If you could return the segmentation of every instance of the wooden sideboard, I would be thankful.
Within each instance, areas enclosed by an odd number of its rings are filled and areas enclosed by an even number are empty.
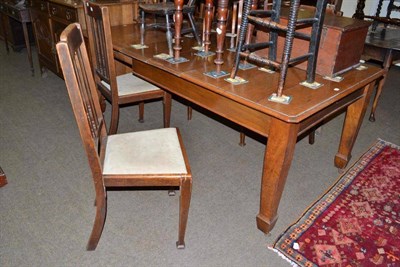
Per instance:
[[[26,46],[28,54],[28,58],[30,65],[32,74],[34,74],[33,62],[32,58],[31,49],[30,45],[33,40],[33,36],[32,32],[31,21],[29,10],[24,0],[20,1],[12,0],[0,0],[0,35],[4,40],[6,45],[7,53],[9,52],[9,43],[14,51],[19,51]]]
[[[48,69],[62,78],[63,77],[56,51],[55,46],[59,39],[61,33],[70,23],[77,22],[81,24],[82,29],[86,29],[86,21],[82,1],[78,0],[30,0],[30,10],[35,36],[39,62],[42,77]],[[132,23],[136,17],[137,11],[137,0],[131,0],[127,1],[121,0],[99,0],[100,3],[109,6],[110,18],[112,26],[128,24]]]
[[[22,21],[26,22],[30,22],[29,10],[23,5],[16,5],[17,2],[10,0],[11,1],[0,0],[0,25],[1,23],[0,32],[0,38],[4,39],[7,37],[8,45],[9,43],[14,51],[19,51],[26,46]],[[29,38],[30,42],[34,43],[34,39],[31,25],[27,23],[27,31]]]

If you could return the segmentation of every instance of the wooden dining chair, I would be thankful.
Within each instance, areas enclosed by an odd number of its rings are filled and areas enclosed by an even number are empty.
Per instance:
[[[156,3],[140,3],[139,8],[141,16],[142,36],[144,33],[146,28],[152,28],[161,29],[166,31],[166,37],[170,56],[173,56],[173,45],[172,47],[174,32],[174,23],[172,18],[175,13],[176,9],[174,1],[163,0],[162,2]],[[196,8],[196,0],[190,0],[185,4],[183,5],[182,14],[189,19],[190,27],[186,27],[181,29],[181,34],[185,34],[192,33],[198,44],[201,45],[201,42],[195,22],[194,15]],[[146,24],[145,14],[151,14],[155,16],[155,23]],[[156,19],[161,16],[166,20],[158,23]],[[141,39],[144,40],[143,36]]]
[[[86,250],[94,250],[101,236],[105,221],[107,209],[107,189],[114,187],[165,187],[169,189],[173,187],[179,187],[181,191],[180,199],[179,230],[177,248],[185,248],[184,240],[191,197],[192,177],[190,168],[179,130],[175,128],[164,128],[152,130],[111,135],[107,134],[94,80],[80,25],[73,22],[61,34],[60,41],[56,46],[61,66],[65,79],[66,85],[83,144],[89,163],[92,174],[96,195],[95,203],[96,207],[96,215],[91,235]]]
[[[98,4],[86,1],[84,3],[86,16],[87,28],[92,63],[97,87],[103,97],[111,103],[111,121],[109,129],[109,134],[113,134],[117,133],[120,110],[121,105],[139,103],[139,121],[143,123],[144,113],[144,101],[163,98],[164,111],[164,127],[169,127],[170,123],[171,103],[171,95],[152,84],[130,73],[117,76],[114,61],[112,39],[109,14],[107,7],[98,5]]]

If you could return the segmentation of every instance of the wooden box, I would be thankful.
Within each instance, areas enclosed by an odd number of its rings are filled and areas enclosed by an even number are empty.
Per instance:
[[[321,37],[316,70],[317,74],[332,77],[336,76],[358,65],[361,58],[365,40],[370,22],[344,17],[336,16],[327,12],[325,16],[324,25],[322,32]],[[294,58],[306,54],[308,51],[309,42],[296,38],[294,42],[291,57]],[[278,37],[278,62],[282,57],[283,48],[285,39],[283,35]],[[299,18],[304,18],[313,16],[312,10],[301,8],[299,11]],[[257,31],[257,41],[268,40],[268,33],[261,31]],[[287,24],[287,19],[288,9],[282,9],[281,24]],[[267,56],[268,48],[257,52],[258,55]],[[307,66],[306,61],[295,66],[305,70]],[[311,27],[306,28],[297,31],[311,33]]]

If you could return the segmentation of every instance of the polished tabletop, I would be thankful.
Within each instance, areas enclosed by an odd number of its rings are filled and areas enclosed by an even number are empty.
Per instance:
[[[379,68],[369,65],[363,70],[352,70],[342,75],[344,79],[339,82],[329,80],[317,75],[315,80],[324,85],[315,91],[299,84],[307,78],[305,71],[295,68],[290,68],[285,86],[284,94],[292,97],[291,103],[287,104],[278,103],[269,101],[268,97],[276,91],[279,77],[278,73],[271,74],[255,68],[248,70],[239,70],[238,75],[249,82],[243,84],[234,85],[225,81],[225,77],[214,79],[203,74],[216,69],[214,62],[215,56],[204,58],[194,55],[198,52],[193,49],[195,43],[193,38],[183,37],[181,56],[187,58],[187,62],[176,64],[172,64],[164,60],[156,58],[153,56],[168,51],[165,35],[160,31],[146,31],[144,44],[149,48],[141,49],[136,49],[131,46],[140,43],[140,34],[139,25],[134,25],[117,26],[112,28],[114,49],[122,53],[184,79],[200,85],[205,89],[210,90],[236,101],[243,103],[247,106],[288,122],[297,123],[332,104],[339,99],[353,92],[361,86],[366,85],[381,75]],[[230,72],[232,67],[234,53],[225,49],[222,70]]]

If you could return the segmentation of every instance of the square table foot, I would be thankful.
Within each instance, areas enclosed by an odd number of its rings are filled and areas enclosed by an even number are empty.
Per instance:
[[[137,49],[143,49],[148,48],[148,46],[143,44],[135,44],[131,45],[132,48]]]
[[[208,52],[202,51],[198,51],[200,52],[195,53],[195,55],[200,57],[204,58],[208,57],[213,56],[217,53],[209,51]]]
[[[226,76],[230,74],[229,72],[225,71],[211,71],[203,73],[207,76],[211,77],[212,78],[218,78]]]
[[[188,59],[181,57],[177,59],[176,59],[173,57],[167,59],[165,60],[172,64],[176,64],[183,63],[189,61]]]
[[[323,87],[323,84],[316,82],[308,83],[310,82],[304,81],[300,83],[302,85],[311,89],[317,89],[321,87],[322,85]]]
[[[239,69],[244,70],[246,70],[251,69],[256,67],[256,65],[249,63],[240,63],[239,65]]]
[[[271,95],[268,99],[269,101],[285,104],[289,104],[291,102],[292,98],[291,96],[281,95],[283,96],[277,96],[277,94],[275,93]]]
[[[236,78],[225,78],[224,80],[234,85],[237,85],[247,83],[248,81],[238,76],[234,77]]]

